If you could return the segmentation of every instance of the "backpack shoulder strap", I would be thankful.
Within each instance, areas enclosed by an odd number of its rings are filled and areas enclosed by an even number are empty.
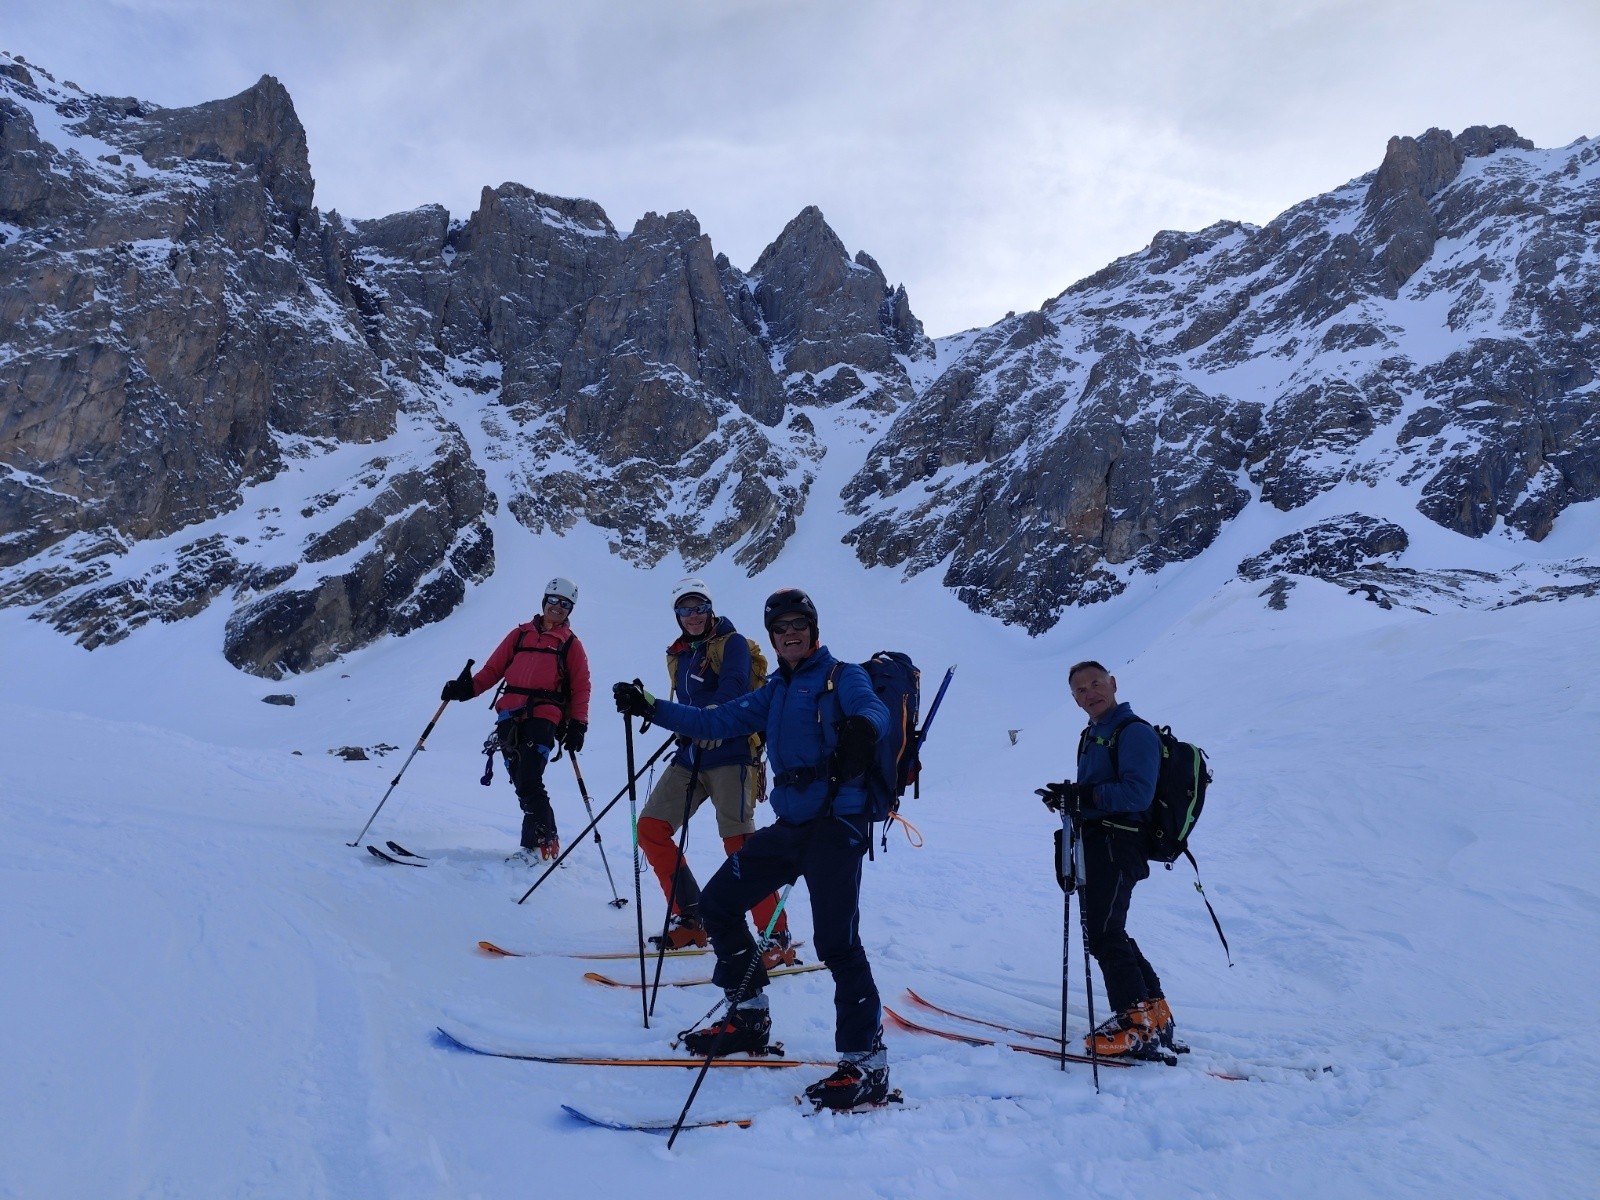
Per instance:
[[[529,689],[502,685],[505,691],[529,697],[530,701],[537,698],[566,707],[569,697],[569,681],[567,662],[570,646],[575,637],[569,628],[567,637],[561,640],[559,646],[555,648],[536,646],[527,648],[523,643],[527,632],[526,627],[519,627],[517,639],[513,649],[513,660],[518,653],[543,653],[555,655],[557,662],[557,686],[555,690],[547,692],[536,689]]]
[[[733,635],[728,633],[719,636],[707,639],[704,649],[704,660],[708,670],[720,674],[725,655],[727,638]]]
[[[1120,733],[1128,726],[1135,723],[1148,725],[1151,723],[1136,715],[1132,715],[1115,727],[1108,738],[1091,737],[1089,730],[1092,726],[1086,726],[1080,735],[1077,757],[1081,758],[1090,743],[1094,742],[1106,746],[1110,758],[1113,776],[1120,778],[1120,768],[1117,750]]]

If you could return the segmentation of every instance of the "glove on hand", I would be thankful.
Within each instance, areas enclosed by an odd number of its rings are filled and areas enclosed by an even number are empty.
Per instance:
[[[568,719],[562,744],[565,750],[571,753],[581,752],[588,727],[586,723],[573,719]]]
[[[836,748],[834,754],[834,767],[840,779],[848,779],[864,774],[873,764],[876,753],[878,733],[872,722],[864,716],[853,715],[847,717],[838,724]]]
[[[613,688],[613,694],[617,709],[624,716],[641,718],[648,721],[653,719],[655,699],[637,680],[631,683],[616,683]]]
[[[475,693],[469,668],[464,668],[458,677],[447,682],[441,692],[441,701],[468,701],[474,698]]]
[[[1091,790],[1074,783],[1062,781],[1048,784],[1043,788],[1036,790],[1045,806],[1053,812],[1067,812],[1075,815],[1082,810],[1084,793]]]

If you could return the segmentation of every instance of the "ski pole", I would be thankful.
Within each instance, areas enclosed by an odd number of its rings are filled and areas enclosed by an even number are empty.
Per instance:
[[[1066,1052],[1068,1027],[1068,1007],[1070,964],[1070,915],[1072,891],[1070,887],[1063,887],[1062,967],[1061,1014],[1061,1039],[1062,1055],[1059,1068],[1064,1072],[1067,1064]],[[1058,871],[1060,851],[1065,845],[1065,841],[1058,849]],[[1066,820],[1065,816],[1062,822],[1065,828]]]
[[[669,1137],[668,1148],[672,1147],[716,1055],[715,1049],[706,1055],[694,1083]],[[729,998],[726,993],[724,1003],[730,1012],[745,998],[745,994],[761,961],[759,943],[752,950],[750,963],[738,988]],[[784,910],[793,885],[792,880],[785,888],[762,936],[762,940],[770,939],[780,915]],[[833,763],[827,800],[818,821],[830,816],[840,787],[840,782]],[[816,826],[813,820],[811,833],[807,833],[807,846]]]
[[[707,1054],[685,1103],[669,1136],[667,1147],[671,1149],[714,1059],[717,1055],[713,1052]],[[731,1000],[724,998],[723,1005],[731,1009],[742,999],[753,978],[757,965],[761,962],[759,942],[752,952],[751,961],[735,994],[737,999]],[[771,937],[780,914],[784,911],[793,883],[785,886],[779,902],[762,935],[763,942]],[[829,804],[831,810],[831,798]]]
[[[672,1147],[716,1055],[716,1050],[706,1055],[689,1094],[669,1136],[668,1149]],[[808,849],[818,821],[830,818],[841,784],[837,761],[830,763],[829,788],[825,803],[819,816],[811,822],[806,843]],[[746,992],[761,961],[759,943],[751,949],[751,959],[739,987],[730,996],[725,992],[725,1005],[730,1012],[746,998]],[[792,880],[785,888],[762,936],[763,941],[769,939],[780,915],[784,910],[793,885]],[[806,859],[804,850],[799,857],[802,862]],[[720,953],[717,964],[721,965]]]
[[[579,832],[558,857],[515,903],[522,904],[561,864],[621,799],[629,791],[626,784],[596,815],[589,825]],[[639,769],[640,773],[649,768],[672,744],[670,737]]]
[[[403,775],[413,758],[422,749],[425,742],[450,702],[446,699],[440,705],[420,736],[415,746],[403,764],[366,823],[353,841],[346,845],[350,847],[357,847]],[[468,659],[464,670],[470,674],[474,660]]]
[[[1088,1043],[1094,1085],[1097,1095],[1100,1090],[1093,996],[1093,988],[1089,948],[1089,929],[1087,913],[1087,881],[1082,837],[1078,821],[1071,821],[1074,878],[1079,894],[1081,936],[1083,943],[1086,1002],[1090,1032]],[[1063,1039],[1063,1053],[1065,1053],[1065,1039]]]
[[[688,830],[694,791],[699,780],[701,749],[697,744],[691,753],[692,771],[685,790],[683,818],[678,844],[676,865],[674,869],[671,890],[656,957],[655,974],[650,997],[649,1010],[652,1014],[658,991],[673,910],[676,906],[681,916],[683,905],[680,890],[687,867],[685,854]]]
[[[637,811],[637,774],[634,768],[635,755],[632,723],[630,717],[624,713],[626,755],[629,778],[627,788],[630,804],[630,817],[632,832],[637,934],[638,939],[643,1027],[649,1029],[650,1005],[647,991],[642,910],[642,899],[640,891],[640,846]],[[674,739],[668,738],[668,745]]]
[[[597,825],[594,827],[594,839],[599,850],[613,896],[611,906],[619,908],[626,905],[627,900],[618,895],[612,874]],[[579,765],[576,752],[569,752],[568,757],[573,769],[583,803],[592,825],[595,824],[595,816]]]

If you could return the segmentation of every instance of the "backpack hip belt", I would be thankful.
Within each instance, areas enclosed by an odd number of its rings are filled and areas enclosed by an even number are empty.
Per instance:
[[[566,690],[532,689],[508,685],[503,689],[507,694],[525,696],[528,702],[522,707],[527,708],[541,703],[554,705],[564,709],[568,701],[568,694]]]
[[[774,786],[804,788],[817,781],[829,779],[828,769],[815,766],[805,766],[776,773],[773,778]]]

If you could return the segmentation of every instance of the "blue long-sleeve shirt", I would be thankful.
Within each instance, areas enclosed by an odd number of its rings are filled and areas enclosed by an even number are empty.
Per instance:
[[[1123,702],[1088,727],[1083,750],[1077,762],[1077,783],[1093,785],[1094,805],[1086,805],[1083,812],[1085,819],[1102,820],[1118,816],[1142,818],[1152,805],[1161,759],[1160,741],[1152,727],[1136,717],[1128,703]],[[1113,772],[1109,742],[1120,726],[1122,731],[1116,735],[1118,772]]]
[[[832,697],[828,695],[827,680],[837,662],[825,647],[819,647],[793,669],[781,663],[762,688],[708,710],[657,699],[652,720],[664,728],[697,739],[725,739],[764,731],[775,783],[770,797],[775,814],[784,821],[803,822],[819,816],[827,801],[826,766],[838,740],[835,725],[846,716],[865,716],[881,737],[889,730],[890,714],[873,689],[865,670],[853,662],[840,665]],[[861,779],[842,785],[832,808],[837,815],[854,815],[865,811],[869,802]],[[783,774],[805,768],[812,768],[817,776],[804,783],[780,783]]]

